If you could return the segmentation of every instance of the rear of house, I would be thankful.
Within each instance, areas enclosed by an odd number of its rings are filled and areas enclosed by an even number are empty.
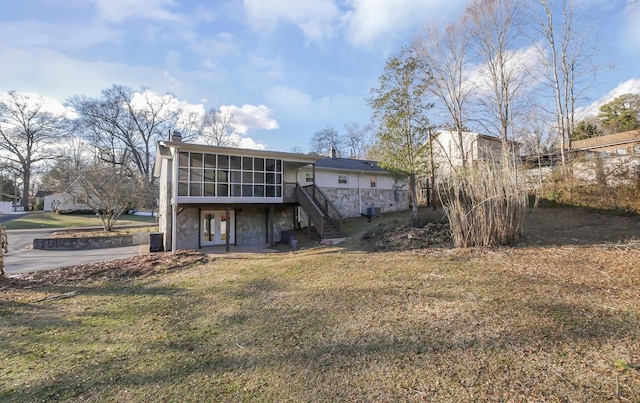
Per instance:
[[[191,144],[180,141],[178,136],[169,141],[159,142],[155,173],[159,178],[159,229],[164,235],[165,250],[194,249],[215,245],[270,245],[279,241],[281,232],[311,225],[325,238],[341,236],[341,219],[356,216],[368,205],[384,207],[383,211],[392,211],[407,208],[406,191],[394,184],[393,180],[384,170],[369,162],[365,164],[376,172],[367,172],[365,165],[358,165],[358,170],[351,166],[323,167],[324,156]],[[374,194],[385,195],[376,199]]]

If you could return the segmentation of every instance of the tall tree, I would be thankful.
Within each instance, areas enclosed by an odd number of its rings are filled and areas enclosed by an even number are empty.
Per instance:
[[[168,94],[160,96],[148,90],[136,92],[127,87],[116,85],[110,88],[102,91],[102,98],[90,98],[83,96],[72,97],[69,102],[75,109],[79,115],[77,122],[78,127],[100,152],[100,158],[114,165],[133,165],[150,183],[152,178],[152,164],[155,141],[167,134],[174,124],[178,114],[178,109],[174,104],[175,98]]]
[[[465,15],[469,38],[473,44],[477,59],[481,67],[478,78],[478,88],[475,92],[480,111],[484,118],[480,120],[487,132],[495,134],[500,138],[502,146],[502,158],[509,162],[512,155],[513,123],[519,108],[518,103],[523,97],[529,75],[524,60],[526,60],[520,52],[516,51],[522,43],[521,18],[523,11],[519,0],[475,0],[467,10]]]
[[[197,135],[197,141],[204,144],[218,146],[237,147],[239,143],[239,136],[236,130],[236,124],[232,114],[223,113],[215,109],[211,109],[201,116],[200,122],[196,125]]]
[[[344,154],[344,146],[343,139],[337,130],[330,126],[328,126],[315,133],[312,137],[310,145],[311,147],[311,151],[323,155],[329,155],[332,148],[335,150],[337,157],[342,157]]]
[[[609,133],[615,133],[639,129],[640,127],[640,94],[623,94],[612,101],[600,107],[599,119],[604,129]]]
[[[534,25],[543,40],[534,42],[539,46],[539,59],[542,70],[542,81],[549,88],[553,100],[556,124],[556,129],[560,142],[560,150],[563,169],[567,161],[572,147],[573,131],[575,127],[575,103],[582,92],[593,80],[597,71],[592,61],[594,52],[588,48],[588,43],[594,43],[589,36],[589,31],[585,25],[578,27],[573,0],[539,0],[530,4],[535,21]]]
[[[369,140],[371,129],[372,129],[370,125],[361,125],[355,122],[349,122],[344,125],[346,132],[344,142],[349,152],[349,156],[353,158],[364,158],[365,153]]]
[[[598,119],[594,117],[590,117],[592,118],[587,118],[578,122],[572,133],[572,141],[585,139],[597,137],[602,136],[604,132]]]
[[[466,105],[470,94],[474,87],[473,81],[469,80],[468,73],[470,69],[469,62],[469,42],[465,36],[463,23],[456,23],[447,25],[435,24],[426,27],[424,33],[418,37],[414,44],[414,48],[423,65],[427,71],[426,77],[429,77],[427,88],[436,98],[439,104],[443,106],[452,122],[451,130],[457,133],[456,145],[461,155],[463,166],[467,163],[466,149],[464,143],[463,131],[466,131],[465,120]]]
[[[390,58],[386,63],[384,73],[379,79],[379,87],[372,89],[373,96],[368,100],[374,111],[374,118],[377,123],[377,132],[376,153],[380,159],[381,165],[393,172],[399,177],[408,178],[412,201],[412,216],[414,223],[418,222],[416,178],[424,171],[424,167],[428,145],[428,138],[431,125],[426,114],[434,105],[425,101],[425,92],[429,80],[420,76],[420,72],[425,71],[419,60],[411,49],[403,48],[399,54]]]
[[[61,151],[57,146],[64,135],[61,124],[63,120],[62,114],[52,112],[47,110],[46,101],[43,97],[20,93],[13,90],[0,96],[0,147],[5,153],[9,162],[17,171],[22,179],[23,193],[22,206],[28,210],[32,174],[35,164],[42,161],[58,158]]]

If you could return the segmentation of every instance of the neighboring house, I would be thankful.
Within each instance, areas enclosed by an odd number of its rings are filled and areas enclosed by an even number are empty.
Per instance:
[[[34,205],[33,203],[34,208],[38,208],[37,206],[41,205],[44,206],[44,198],[54,193],[53,191],[47,191],[39,190],[34,197]]]
[[[269,245],[279,241],[281,231],[295,229],[310,221],[323,239],[341,237],[341,218],[356,216],[369,206],[381,207],[382,212],[406,208],[406,192],[394,186],[388,174],[372,162],[331,158],[315,155],[222,147],[185,143],[174,134],[171,140],[158,143],[155,173],[159,178],[159,229],[164,235],[165,250],[196,249],[211,245]]]
[[[43,210],[46,212],[55,211],[71,212],[72,211],[80,211],[93,210],[89,206],[85,204],[87,202],[83,198],[67,192],[57,192],[59,193],[54,193],[44,196]]]
[[[468,164],[472,165],[478,161],[501,161],[502,157],[502,144],[499,138],[472,132],[462,132],[464,150]],[[462,157],[459,144],[458,133],[454,131],[438,131],[434,141],[434,158],[438,171],[441,176],[449,173],[452,167],[458,167],[463,165],[463,157]],[[509,142],[515,157],[519,155],[520,144],[516,142]]]
[[[572,146],[572,152],[590,157],[601,156],[599,157],[633,155],[637,156],[640,155],[640,130],[629,131],[580,140],[573,141]]]

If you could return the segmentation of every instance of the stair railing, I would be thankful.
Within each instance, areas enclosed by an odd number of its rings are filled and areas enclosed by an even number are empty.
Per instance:
[[[331,222],[339,231],[342,231],[342,222],[343,218],[339,211],[335,206],[329,199],[316,185],[313,184],[303,187],[305,194],[309,195],[311,199],[319,208],[322,212]]]

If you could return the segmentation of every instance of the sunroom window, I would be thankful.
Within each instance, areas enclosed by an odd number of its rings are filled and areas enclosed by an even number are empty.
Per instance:
[[[282,161],[278,159],[251,157],[247,157],[189,152],[180,152],[178,159],[178,196],[209,197],[240,197],[244,198],[267,197],[282,197]]]

